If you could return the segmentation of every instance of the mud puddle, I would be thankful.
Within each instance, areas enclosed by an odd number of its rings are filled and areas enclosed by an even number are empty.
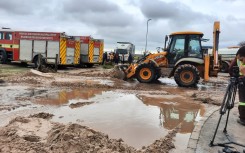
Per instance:
[[[25,116],[29,114],[34,113],[48,109],[44,106],[40,105],[33,105],[32,100],[37,96],[48,94],[47,93],[48,90],[41,88],[37,88],[26,86],[13,85],[9,84],[5,84],[2,86],[0,86],[0,122],[0,126],[2,126],[6,125],[9,121],[15,117],[20,116]]]
[[[65,82],[74,83],[83,83],[87,85],[98,85],[96,84],[108,85],[113,86],[114,84],[114,82],[109,80],[110,79],[103,79],[105,80],[100,79],[92,78],[94,79],[84,77],[80,78],[77,78],[71,77],[69,78],[56,78],[55,81],[60,82],[67,83]]]
[[[44,98],[39,98],[34,102],[50,108],[47,112],[55,116],[51,119],[57,122],[66,123],[73,122],[88,126],[98,131],[108,134],[110,138],[115,138],[117,139],[122,138],[127,144],[136,148],[140,148],[143,146],[147,146],[157,140],[167,135],[169,131],[180,125],[180,131],[177,135],[175,143],[177,149],[185,149],[187,145],[190,135],[194,127],[194,125],[203,115],[205,111],[202,105],[189,102],[185,97],[173,95],[160,94],[154,95],[140,94],[131,94],[130,91],[125,92],[117,91],[107,91],[95,89],[90,89],[86,90],[82,90],[62,91],[55,95],[48,95]]]
[[[211,90],[215,91],[219,90],[218,91],[222,90],[223,91],[225,90],[224,85],[228,84],[228,79],[227,75],[223,75],[226,77],[224,78],[219,79],[221,80],[213,80],[215,79],[208,81],[210,82],[206,82],[202,80],[199,82],[195,88],[191,88],[194,90],[203,91]],[[174,80],[173,78],[160,78],[156,84],[158,83],[164,85],[175,87],[179,87],[178,86]]]

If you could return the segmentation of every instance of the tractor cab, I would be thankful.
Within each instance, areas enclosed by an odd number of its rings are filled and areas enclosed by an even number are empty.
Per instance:
[[[165,51],[167,51],[167,55],[168,63],[169,67],[171,68],[175,67],[175,65],[180,59],[187,58],[198,58],[203,59],[203,56],[201,44],[201,40],[203,36],[203,33],[199,32],[176,32],[171,34],[165,38],[165,45],[168,41],[168,45],[169,46],[165,47]]]

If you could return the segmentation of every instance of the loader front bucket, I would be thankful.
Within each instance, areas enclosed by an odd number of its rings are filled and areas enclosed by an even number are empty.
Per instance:
[[[115,65],[112,73],[112,77],[119,79],[126,80],[127,78],[126,79],[125,69],[127,69],[127,66],[125,65]]]

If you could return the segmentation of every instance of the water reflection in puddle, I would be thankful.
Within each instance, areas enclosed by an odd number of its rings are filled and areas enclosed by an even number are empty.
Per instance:
[[[55,107],[48,112],[54,114],[53,121],[64,122],[62,123],[77,122],[102,132],[108,134],[110,138],[121,138],[128,144],[137,148],[141,148],[142,146],[146,146],[152,143],[157,139],[164,137],[169,131],[181,124],[181,128],[179,134],[177,134],[176,143],[181,146],[186,146],[190,135],[194,127],[194,122],[198,120],[204,113],[204,109],[202,105],[195,104],[191,104],[184,98],[180,96],[168,95],[139,95],[122,93],[115,91],[108,91],[94,90],[90,89],[85,91],[78,90],[68,91],[63,91],[55,96],[53,96],[38,100],[39,104],[59,105],[60,107]],[[72,108],[67,105],[79,103],[78,107]],[[61,106],[61,104],[66,104],[66,106]],[[86,103],[84,106],[79,104]]]
[[[94,85],[98,84],[107,85],[114,85],[114,82],[108,79],[103,79],[94,77],[91,81],[90,79],[92,78],[83,77],[79,78],[74,78],[70,77],[72,78],[55,78],[55,81],[62,83],[62,82],[64,83],[68,82],[72,83],[70,82],[75,83],[83,83],[89,85]]]
[[[67,104],[72,101],[76,101],[80,99],[87,100],[90,98],[94,97],[95,95],[99,95],[103,92],[101,90],[89,89],[91,90],[86,90],[76,89],[78,90],[67,91],[65,90],[61,91],[57,94],[49,94],[44,98],[37,98],[35,101],[35,103],[45,105],[62,105]]]
[[[180,133],[191,133],[194,128],[194,122],[199,120],[200,118],[199,117],[204,115],[205,110],[203,106],[198,104],[192,103],[191,103],[186,100],[181,96],[171,95],[164,95],[164,97],[154,96],[150,96],[140,95],[142,96],[137,96],[147,105],[151,105],[158,106],[160,109],[160,113],[159,118],[161,121],[161,126],[162,126],[166,129],[172,130],[173,129],[179,125],[180,125]]]
[[[219,82],[200,82],[198,83],[196,88],[191,88],[194,90],[204,91],[209,90],[215,90],[213,91],[219,90],[217,91],[223,90],[224,92],[224,87],[223,89],[224,84],[225,84],[227,83]],[[158,85],[159,84],[171,86],[175,86],[178,87],[178,86],[174,80],[173,78],[161,78],[157,81],[159,81]]]

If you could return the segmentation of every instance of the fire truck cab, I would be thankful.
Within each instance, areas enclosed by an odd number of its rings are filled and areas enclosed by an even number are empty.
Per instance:
[[[57,65],[74,65],[79,64],[80,52],[80,48],[75,46],[79,46],[81,40],[76,40],[72,37],[68,36],[63,32],[39,32],[19,31],[15,31],[8,29],[0,29],[0,63],[4,63],[13,61],[17,61],[23,63],[34,63],[36,66],[38,61],[38,55],[46,58],[45,62],[48,64],[55,64],[55,58],[58,54]]]
[[[14,48],[16,48],[16,45],[14,45],[13,40],[13,38],[12,31],[11,31],[8,29],[2,29],[0,32],[0,63],[6,63],[8,59],[13,59],[13,56]]]

